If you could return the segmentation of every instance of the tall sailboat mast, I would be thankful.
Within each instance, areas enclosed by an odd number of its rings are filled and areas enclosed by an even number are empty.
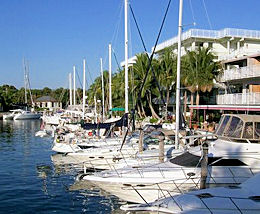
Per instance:
[[[85,96],[86,88],[86,73],[85,75],[86,69],[85,70],[86,65],[86,61],[87,60],[83,59],[83,113],[82,117],[84,120],[85,116],[85,109],[86,95]]]
[[[100,68],[101,76],[102,90],[102,122],[103,122],[105,117],[104,102],[104,82],[103,69],[103,65],[102,58],[100,58]]]
[[[26,74],[27,76],[26,71],[27,69],[25,59],[23,59],[24,71],[24,82],[25,96],[25,104],[27,104],[27,83],[26,78],[27,80]]]
[[[74,87],[73,94],[73,103],[74,107],[76,104],[76,77],[75,79],[76,73],[76,69],[74,65],[73,67],[73,89]]]
[[[70,97],[70,107],[73,103],[72,98],[72,75],[73,74],[69,73],[69,83]]]
[[[125,0],[125,113],[128,113],[128,0]]]
[[[178,34],[178,46],[177,65],[177,73],[176,92],[176,113],[175,118],[176,116],[176,126],[175,143],[175,149],[177,149],[179,145],[179,132],[180,114],[180,80],[181,62],[181,44],[182,26],[182,16],[183,4],[183,0],[180,0],[179,3],[179,15]]]
[[[112,87],[111,89],[112,81],[112,48],[110,43],[109,46],[109,110],[113,109],[112,108]]]

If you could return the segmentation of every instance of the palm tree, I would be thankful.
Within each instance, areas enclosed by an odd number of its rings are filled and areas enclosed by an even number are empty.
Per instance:
[[[112,80],[112,88],[113,94],[112,92],[113,107],[120,107],[124,106],[125,101],[124,96],[125,91],[124,84],[124,71],[121,71],[113,75]]]
[[[173,52],[171,48],[166,48],[163,53],[159,56],[158,60],[159,64],[159,80],[161,87],[162,85],[166,93],[166,118],[167,120],[168,111],[168,107],[170,96],[170,90],[172,89],[176,82],[177,74],[177,58],[175,54]]]
[[[196,91],[196,105],[199,105],[199,92],[204,92],[208,91],[209,92],[211,91],[214,84],[214,81],[221,71],[220,63],[215,61],[214,60],[214,55],[210,50],[210,48],[203,48],[199,47],[197,50],[193,51],[188,51],[187,49],[187,53],[184,58],[183,69],[183,76],[182,81],[183,83],[191,93],[191,105],[193,105],[193,96]],[[191,113],[192,115],[192,110]]]
[[[146,53],[142,53],[136,55],[137,58],[134,65],[133,66],[134,80],[132,84],[130,84],[134,87],[132,89],[132,93],[135,93],[135,97],[141,96],[137,100],[138,104],[137,102],[138,113],[140,117],[145,117],[146,115],[145,108],[143,107],[147,104],[149,108],[153,117],[159,119],[159,117],[155,111],[152,104],[152,98],[154,85],[153,83],[153,79],[151,74],[151,70],[150,69],[147,77],[145,81],[145,77],[149,64],[149,59],[147,54]],[[142,91],[140,91],[141,87],[144,82],[144,86]],[[155,63],[154,61],[151,63]]]

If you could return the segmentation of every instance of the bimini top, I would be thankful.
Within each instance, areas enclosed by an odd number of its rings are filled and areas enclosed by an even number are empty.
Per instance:
[[[236,114],[223,114],[220,120],[218,128],[216,129],[215,133],[218,137],[222,137],[232,139],[239,140],[260,141],[260,115],[256,115]]]

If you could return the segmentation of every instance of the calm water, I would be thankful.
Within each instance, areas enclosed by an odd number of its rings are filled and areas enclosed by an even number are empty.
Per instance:
[[[115,197],[106,195],[97,189],[76,191],[70,191],[69,188],[75,181],[76,171],[65,168],[55,168],[51,160],[52,153],[51,148],[52,140],[49,138],[40,138],[34,136],[35,132],[39,130],[40,125],[40,121],[0,121],[0,209],[0,213],[122,213],[119,209],[121,202]]]

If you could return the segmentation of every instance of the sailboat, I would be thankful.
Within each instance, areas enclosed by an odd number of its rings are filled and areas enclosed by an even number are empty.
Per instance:
[[[32,111],[24,110],[18,110],[14,112],[13,120],[19,120],[36,119],[40,119],[41,115],[41,114]],[[33,106],[35,105],[33,101],[32,96],[30,89],[29,79],[28,74],[28,65],[27,67],[24,59],[24,75],[25,93],[25,104],[27,104],[27,88],[28,88],[31,100]]]

